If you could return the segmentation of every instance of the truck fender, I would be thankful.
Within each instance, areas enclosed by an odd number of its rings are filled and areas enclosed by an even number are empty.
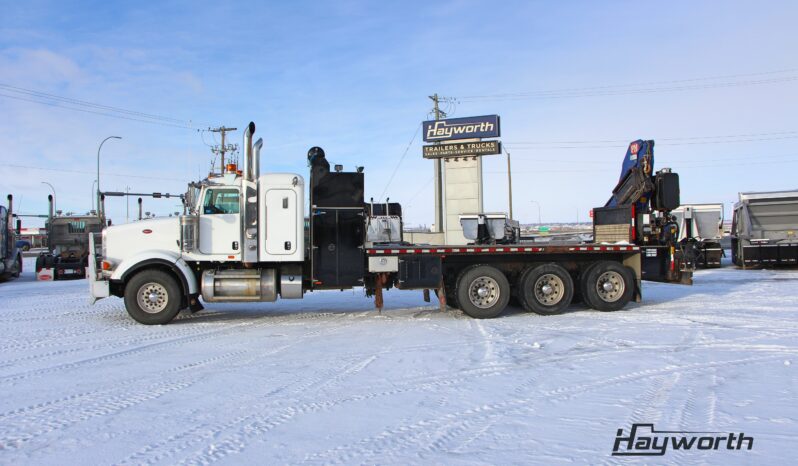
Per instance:
[[[165,251],[150,251],[135,255],[123,261],[116,268],[110,277],[112,281],[125,281],[137,271],[150,265],[159,264],[167,266],[178,276],[187,295],[195,294],[199,293],[198,283],[196,277],[191,269],[185,261],[178,255],[174,253]]]

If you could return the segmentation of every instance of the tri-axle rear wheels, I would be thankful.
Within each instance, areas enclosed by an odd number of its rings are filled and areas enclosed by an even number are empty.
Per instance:
[[[126,309],[131,317],[142,324],[154,325],[165,324],[173,320],[180,310],[181,298],[180,287],[174,277],[167,273],[159,270],[145,270],[132,277],[125,287],[124,299]]]
[[[501,314],[510,300],[512,291],[522,306],[528,311],[546,315],[556,314],[565,310],[572,302],[578,286],[584,301],[589,307],[601,311],[614,311],[623,308],[634,296],[636,283],[633,270],[616,261],[601,261],[588,265],[575,281],[570,272],[562,265],[555,263],[533,265],[522,272],[517,280],[515,289],[511,291],[508,279],[504,272],[496,267],[488,265],[476,265],[465,269],[459,274],[454,291],[447,291],[447,302],[454,307],[459,307],[468,315],[475,318],[492,318]]]

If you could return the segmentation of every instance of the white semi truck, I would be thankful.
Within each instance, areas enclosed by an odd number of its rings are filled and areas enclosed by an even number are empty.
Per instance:
[[[691,284],[692,269],[684,260],[675,243],[662,243],[656,240],[673,228],[664,212],[654,211],[635,214],[635,208],[615,207],[600,231],[613,233],[618,241],[599,243],[564,243],[543,245],[494,241],[483,231],[483,243],[461,246],[407,244],[401,240],[401,208],[397,204],[371,205],[364,203],[364,176],[361,169],[345,173],[338,164],[332,171],[322,149],[314,146],[307,155],[310,168],[309,185],[300,174],[283,173],[260,174],[261,139],[253,143],[254,122],[245,127],[242,171],[233,170],[189,185],[184,215],[172,218],[151,219],[104,228],[99,255],[92,235],[88,276],[92,298],[121,297],[130,316],[143,324],[163,324],[172,320],[182,309],[201,310],[203,302],[259,302],[302,298],[306,292],[364,287],[367,296],[374,296],[376,308],[383,308],[383,288],[424,290],[426,298],[433,289],[444,308],[447,303],[478,319],[499,316],[513,296],[528,310],[545,314],[561,312],[578,296],[592,308],[607,312],[623,308],[631,299],[641,300],[641,279]],[[641,176],[659,186],[674,178],[668,173],[665,182],[651,173],[649,163]],[[306,188],[309,193],[307,220],[304,201]],[[660,203],[678,207],[678,198]]]

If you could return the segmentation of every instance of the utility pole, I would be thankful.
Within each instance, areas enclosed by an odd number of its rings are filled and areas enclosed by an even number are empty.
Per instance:
[[[226,133],[232,131],[236,131],[238,128],[228,128],[224,126],[221,126],[216,128],[209,128],[208,131],[216,133],[220,133],[221,137],[221,144],[212,148],[214,153],[219,153],[221,158],[221,174],[224,174],[226,169],[225,162],[225,153],[237,150],[237,145],[233,144],[225,145],[225,139]]]
[[[509,215],[510,219],[514,219],[513,214],[512,186],[511,167],[511,157],[509,152],[505,151],[507,158],[507,166],[508,186],[509,208]]]
[[[442,159],[438,158],[434,160],[434,166],[435,214],[435,232],[443,232],[443,190],[442,167]],[[446,99],[439,97],[437,93],[428,97],[433,101],[434,105],[433,109],[435,120],[439,120],[446,117],[446,113],[440,110],[439,104],[440,100]]]

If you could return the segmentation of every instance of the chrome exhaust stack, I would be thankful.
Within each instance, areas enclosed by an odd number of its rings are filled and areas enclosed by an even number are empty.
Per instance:
[[[253,166],[252,173],[252,177],[251,181],[256,181],[260,174],[260,161],[261,151],[263,144],[263,140],[264,139],[260,138],[255,142],[254,147]]]
[[[48,195],[48,223],[51,222],[54,216],[54,200],[53,195]]]
[[[242,172],[243,179],[249,181],[253,181],[253,145],[252,140],[255,130],[255,122],[250,122],[245,129],[243,137],[244,139],[243,145],[244,153]]]

